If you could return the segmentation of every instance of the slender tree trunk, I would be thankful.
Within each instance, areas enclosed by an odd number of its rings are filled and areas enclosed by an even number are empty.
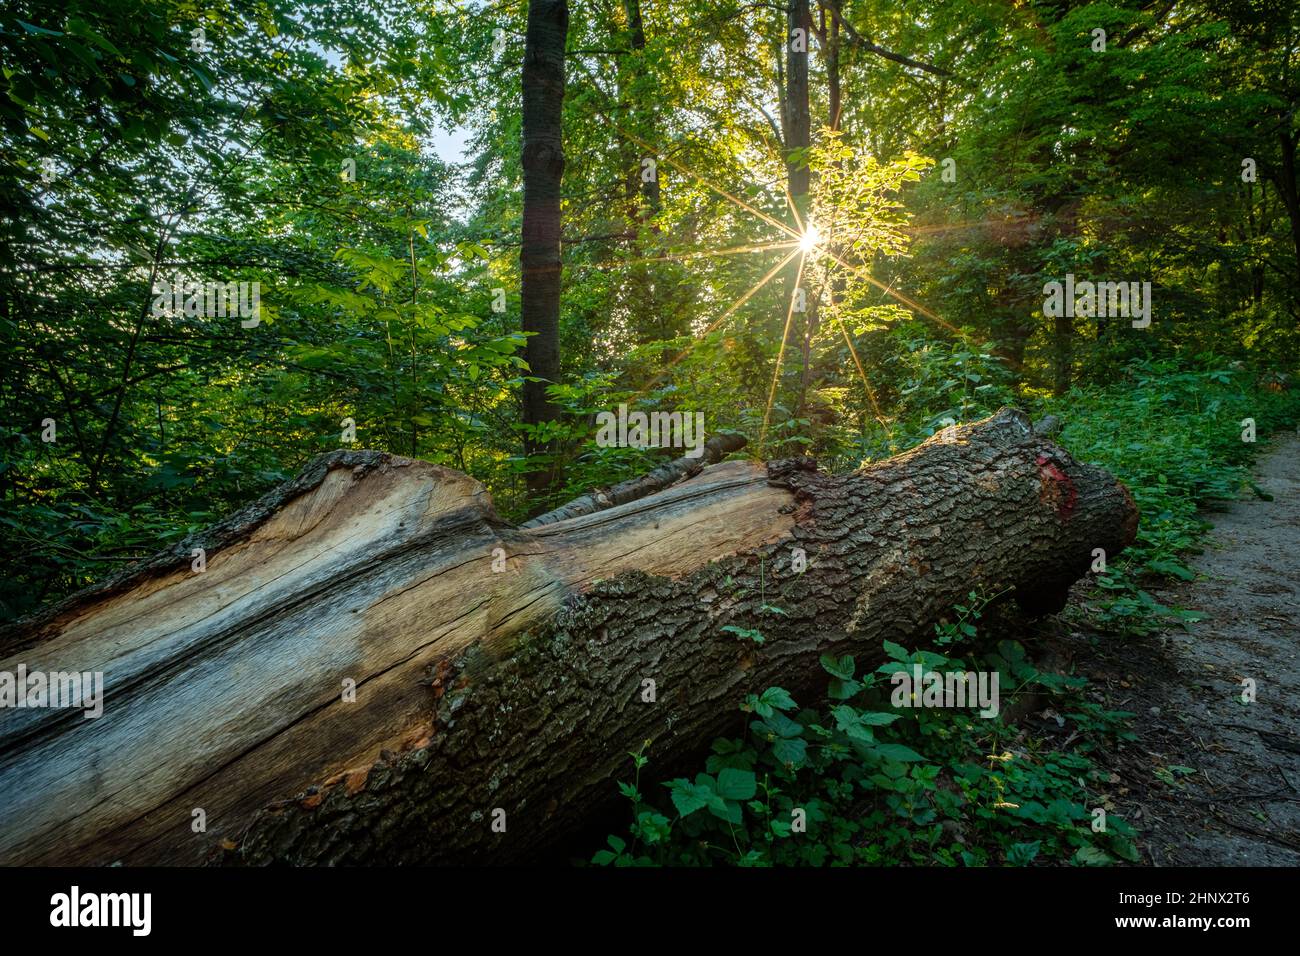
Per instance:
[[[840,64],[841,39],[840,12],[837,0],[823,0],[820,8],[821,24],[820,35],[827,76],[828,98],[828,109],[827,126],[836,132],[840,129],[842,118],[842,82]]]
[[[1073,339],[1074,333],[1073,318],[1064,314],[1054,318],[1053,334],[1054,354],[1054,393],[1059,396],[1069,391],[1072,383]]]
[[[995,297],[994,314],[999,318],[994,327],[996,336],[1002,347],[1001,354],[1007,359],[1011,369],[1020,381],[1024,383],[1024,363],[1027,347],[1035,329],[1035,322],[1029,315],[1025,303],[1012,284],[1004,284]]]
[[[1297,150],[1298,136],[1287,129],[1278,136],[1281,155],[1281,170],[1275,181],[1288,215],[1295,250],[1297,275],[1300,276],[1300,181],[1297,166]],[[1300,301],[1300,290],[1293,290],[1293,295]]]
[[[785,98],[787,171],[789,193],[799,222],[792,225],[808,227],[810,208],[809,204],[810,174],[806,152],[811,144],[811,117],[808,72],[808,50],[813,34],[809,0],[791,0],[787,16],[786,85]],[[811,343],[816,306],[806,294],[804,308],[798,312],[797,336],[800,343],[801,366],[799,394],[796,403],[795,416],[802,416],[811,374]],[[797,295],[797,288],[801,283],[806,291],[810,287],[806,256],[802,264],[797,260],[790,266],[786,288],[790,296]]]
[[[562,131],[568,13],[567,0],[529,0],[522,80],[522,144],[523,202],[521,261],[521,315],[523,332],[530,333],[524,352],[533,380],[523,386],[523,421],[526,426],[540,426],[559,418],[559,410],[546,395],[547,384],[558,383],[560,376],[559,322],[562,269],[561,248],[561,189],[564,166]],[[557,479],[554,459],[527,474],[529,493],[541,501]],[[525,436],[525,453],[530,456],[554,456],[555,443],[534,435]]]
[[[92,494],[98,494],[101,472],[113,441],[130,384],[130,376],[141,335],[150,315],[150,306],[154,298],[153,292],[166,246],[165,238],[160,240],[155,248],[145,295],[130,337],[123,361],[120,384],[115,394],[113,405],[97,453],[89,470],[87,481]]]
[[[841,129],[843,108],[841,67],[842,39],[841,13],[839,0],[824,0],[821,10],[823,20],[821,41],[824,55],[828,89],[828,110],[827,125],[834,133]],[[828,287],[828,295],[832,313],[837,310],[842,300],[847,281],[842,270],[835,270]],[[837,161],[837,166],[843,165]]]
[[[1066,303],[1059,316],[1053,319],[1051,335],[1052,347],[1053,391],[1058,396],[1067,393],[1072,385],[1075,329],[1074,317],[1066,313],[1073,311],[1071,303]],[[1056,236],[1062,238],[1079,236],[1079,200],[1064,190],[1049,197],[1042,202],[1042,207],[1056,225]]]
[[[652,143],[656,141],[653,103],[655,98],[647,85],[645,51],[647,42],[639,0],[623,0],[626,28],[625,40],[632,52],[620,61],[618,81],[624,108],[635,126],[637,134]],[[669,318],[657,302],[652,268],[647,263],[639,262],[628,270],[625,287],[626,305],[635,339],[642,344],[667,338],[675,334]],[[649,254],[642,240],[646,225],[651,236],[657,236],[661,230],[654,220],[661,208],[661,190],[658,168],[650,175],[640,161],[646,159],[633,153],[628,169],[627,196],[629,207],[629,227],[636,238],[631,242],[632,258],[637,260]]]
[[[811,20],[808,0],[792,0],[788,9],[788,26],[786,42],[786,109],[787,125],[785,131],[787,157],[796,150],[806,150],[811,141],[811,125],[808,78],[808,45],[811,41]],[[787,159],[787,169],[790,192],[796,203],[809,192],[810,175],[805,156],[792,161]]]
[[[629,37],[632,49],[635,53],[634,64],[639,79],[645,71],[644,53],[646,46],[646,39],[640,5],[640,0],[624,0],[624,7],[628,22]],[[649,179],[641,178],[640,186],[643,203],[641,221],[652,219],[659,211],[661,207],[660,182],[657,175]],[[652,226],[653,230],[658,231],[658,226]]]

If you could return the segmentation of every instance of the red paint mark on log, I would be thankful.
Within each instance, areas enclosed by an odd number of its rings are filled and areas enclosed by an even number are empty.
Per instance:
[[[1042,499],[1052,498],[1055,502],[1055,509],[1059,518],[1067,522],[1075,509],[1078,495],[1073,481],[1058,465],[1047,456],[1040,454],[1036,459],[1039,468],[1040,478],[1043,482],[1043,490]]]
[[[440,700],[445,693],[446,689],[445,681],[450,674],[452,669],[449,661],[445,658],[438,661],[435,667],[435,672],[430,681],[430,684],[435,700]]]

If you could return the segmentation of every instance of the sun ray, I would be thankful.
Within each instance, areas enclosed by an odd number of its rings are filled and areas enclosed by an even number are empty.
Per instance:
[[[650,152],[654,156],[745,210],[799,241],[800,233],[729,192],[714,184],[653,145],[624,129],[604,110],[593,104],[593,111],[608,125],[627,140]],[[608,95],[581,63],[574,63],[589,81],[591,88],[607,99]]]
[[[645,388],[635,394],[633,398],[640,397],[653,388],[682,360],[694,350],[697,346],[759,291],[783,268],[798,254],[800,250],[796,247],[774,266],[753,286],[738,299],[685,348],[666,365]]]
[[[791,326],[795,303],[798,294],[804,266],[808,255],[804,250],[800,258],[791,292],[790,302],[774,369],[773,378],[766,406],[757,450],[761,456],[765,447],[770,415],[779,381],[785,348]]]
[[[653,262],[684,261],[692,259],[731,255],[791,248],[799,244],[795,240],[779,242],[745,245],[716,250],[700,250],[683,253],[624,260],[618,262],[594,264],[590,268],[610,269]]]
[[[837,311],[832,307],[830,314],[839,327],[849,350],[867,396],[873,410],[875,419],[882,427],[887,425],[887,421],[883,414],[873,390],[866,375],[861,361],[843,320]],[[830,278],[828,273],[820,284],[814,300],[819,301]]]
[[[968,341],[967,333],[944,320],[914,300],[893,289],[891,285],[886,285],[861,268],[846,262],[836,254],[827,249],[821,249],[824,254],[838,264],[862,278],[886,294],[907,306],[914,311],[943,327],[960,340]],[[1001,360],[1014,368],[1023,368],[1008,356],[999,356]]]
[[[847,262],[840,256],[829,249],[821,248],[821,252],[844,268],[852,272],[869,283],[916,312],[935,322],[959,337],[963,336],[961,330],[947,322],[933,312],[906,296],[883,283],[865,270]]]
[[[837,313],[833,313],[834,318],[839,326],[858,372],[878,423],[883,426],[887,423],[879,406],[873,390],[869,383],[860,359],[853,344],[852,340],[842,319]]]
[[[710,182],[683,164],[665,153],[660,153],[655,146],[624,130],[611,120],[607,120],[613,128],[630,141],[644,149],[648,150],[659,159],[730,201],[739,207],[747,211],[798,240],[800,234],[775,218],[765,213],[724,189]]]
[[[1037,218],[1028,214],[1022,214],[995,219],[966,220],[950,223],[945,223],[921,225],[908,225],[897,227],[903,232],[913,235],[933,234],[979,228],[990,228],[1016,226]]]
[[[851,264],[832,250],[838,218],[834,209],[828,223],[824,223],[819,235],[812,231],[811,224],[805,225],[785,183],[784,198],[798,229],[793,229],[715,184],[639,137],[624,129],[597,105],[593,111],[618,134],[727,200],[791,237],[794,242],[780,242],[646,258],[628,262],[678,261],[715,255],[727,255],[794,247],[787,255],[665,366],[637,396],[643,395],[658,384],[676,365],[770,281],[797,254],[801,254],[796,283],[792,296],[764,418],[760,446],[764,445],[792,316],[794,297],[806,263],[811,257],[824,256],[845,270],[858,276],[885,294],[960,338],[964,338],[964,333],[918,302],[878,280],[862,267]],[[839,314],[834,314],[877,420],[883,426],[886,421],[845,324]],[[903,227],[905,232],[922,233],[964,227],[966,223],[951,226]],[[582,65],[578,64],[594,90],[607,99],[608,95]],[[983,222],[968,225],[996,225],[1000,223]]]
[[[805,230],[800,214],[789,188],[788,179],[784,184],[784,195],[788,207],[796,224],[798,232],[802,235]]]
[[[876,397],[867,377],[863,366],[843,319],[834,308],[832,299],[831,315],[839,327],[851,355],[865,392],[873,410],[875,419],[882,427],[887,426],[887,420],[884,416]],[[828,272],[818,288],[814,301],[819,301],[830,279]]]
[[[769,270],[758,283],[745,293],[702,333],[701,338],[708,335],[743,305],[764,286],[786,265],[798,254],[800,254],[800,249],[796,246],[789,254]]]

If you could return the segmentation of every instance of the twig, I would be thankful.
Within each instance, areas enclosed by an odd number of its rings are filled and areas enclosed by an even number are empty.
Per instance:
[[[743,435],[730,433],[715,435],[707,440],[701,456],[693,458],[684,456],[660,466],[647,474],[623,482],[606,489],[599,489],[521,524],[520,529],[530,529],[572,518],[590,514],[643,498],[662,490],[683,479],[699,473],[706,465],[714,463],[747,444]]]
[[[1246,824],[1237,823],[1224,816],[1211,807],[1209,813],[1221,822],[1232,828],[1294,851],[1300,852],[1300,842],[1277,835]]]

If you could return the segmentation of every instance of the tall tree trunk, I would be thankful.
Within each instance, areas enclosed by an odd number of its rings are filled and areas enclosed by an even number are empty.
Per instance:
[[[811,143],[811,118],[808,71],[808,50],[813,37],[809,0],[791,0],[787,11],[785,125],[788,189],[799,223],[791,223],[796,229],[801,222],[806,229],[809,221],[810,172],[806,152]],[[805,293],[804,309],[798,313],[797,337],[800,344],[801,365],[799,395],[796,402],[795,415],[799,418],[803,414],[811,371],[811,336],[816,306]],[[796,295],[798,286],[802,284],[806,292],[809,287],[806,257],[802,257],[789,267],[786,285],[789,297]]]
[[[1074,317],[1068,313],[1073,312],[1073,303],[1065,302],[1060,314],[1053,319],[1051,330],[1053,385],[1054,395],[1062,395],[1069,391],[1073,381],[1073,369],[1075,328]],[[1069,190],[1064,188],[1040,202],[1045,214],[1055,225],[1055,235],[1059,238],[1075,238],[1079,236],[1079,199]]]
[[[808,77],[808,46],[811,42],[811,20],[808,0],[791,0],[788,10],[788,24],[786,50],[786,111],[787,125],[785,129],[789,190],[797,205],[809,192],[810,175],[805,157],[790,162],[789,155],[797,150],[806,150],[811,141],[811,124]]]
[[[1300,178],[1297,166],[1297,147],[1300,137],[1287,128],[1279,134],[1279,142],[1281,162],[1280,174],[1274,178],[1288,215],[1296,258],[1296,274],[1300,277]],[[1300,289],[1293,289],[1292,295],[1300,302]]]
[[[1061,396],[1070,390],[1072,380],[1073,346],[1074,326],[1072,317],[1063,314],[1054,319],[1053,334],[1054,394]]]
[[[624,0],[624,7],[627,18],[630,43],[635,55],[635,68],[638,78],[644,75],[645,68],[644,53],[646,46],[646,38],[640,4],[640,0]],[[660,183],[657,175],[650,179],[641,178],[640,185],[643,207],[641,220],[651,219],[658,213],[661,207]],[[659,227],[654,226],[655,232]]]
[[[518,861],[557,845],[615,800],[629,752],[648,740],[659,771],[693,761],[717,734],[743,732],[736,704],[776,683],[800,698],[824,686],[819,655],[853,653],[866,671],[882,661],[882,642],[920,639],[973,589],[1014,599],[1030,612],[1056,611],[1099,547],[1112,557],[1133,540],[1138,518],[1130,495],[1103,470],[1077,462],[1031,427],[1024,414],[1009,409],[896,457],[845,475],[819,474],[807,459],[776,463],[728,462],[701,470],[687,459],[634,486],[635,482],[515,529],[498,518],[481,484],[447,468],[375,452],[338,451],[316,460],[296,479],[208,531],[14,628],[0,631],[0,672],[102,671],[103,716],[47,707],[0,709],[0,864],[198,863],[224,853],[230,862],[383,863]],[[728,625],[762,630],[763,645],[735,639]],[[195,546],[207,549],[206,571],[190,567]]]
[[[558,420],[560,411],[547,397],[546,385],[560,381],[559,321],[562,270],[561,247],[561,190],[564,165],[562,130],[568,14],[567,0],[529,0],[522,80],[522,138],[523,206],[521,248],[521,315],[523,332],[530,333],[524,350],[531,376],[542,380],[525,382],[523,389],[523,422],[528,427]],[[556,464],[552,458],[546,465],[528,472],[528,490],[540,502],[556,481]],[[529,456],[554,456],[555,443],[527,434],[524,449]]]
[[[841,43],[841,35],[840,12],[838,0],[820,0],[820,25],[819,36],[827,73],[828,103],[827,125],[831,130],[838,131],[841,125],[842,115],[842,82],[840,65]]]
[[[821,31],[820,40],[825,62],[828,92],[828,108],[827,127],[836,133],[841,129],[843,108],[842,93],[841,57],[843,44],[842,39],[841,9],[839,0],[822,0],[820,9],[821,17]],[[842,270],[835,270],[830,280],[828,291],[829,303],[833,314],[839,307],[848,282]],[[838,160],[836,166],[843,165]]]
[[[624,294],[633,336],[638,343],[644,344],[672,337],[676,334],[671,317],[658,305],[653,277],[654,271],[647,262],[636,261],[650,253],[642,240],[648,222],[650,236],[658,236],[660,229],[655,219],[661,208],[661,188],[658,168],[649,176],[641,161],[647,158],[633,152],[628,171],[626,194],[629,206],[629,228],[635,236],[631,244],[631,257],[635,264],[628,269]],[[656,142],[654,103],[657,97],[647,82],[647,64],[644,54],[647,42],[639,0],[622,0],[627,27],[625,36],[620,36],[630,47],[630,54],[620,60],[618,75],[621,104],[639,136],[651,143]],[[660,361],[667,363],[670,359],[665,352]]]

